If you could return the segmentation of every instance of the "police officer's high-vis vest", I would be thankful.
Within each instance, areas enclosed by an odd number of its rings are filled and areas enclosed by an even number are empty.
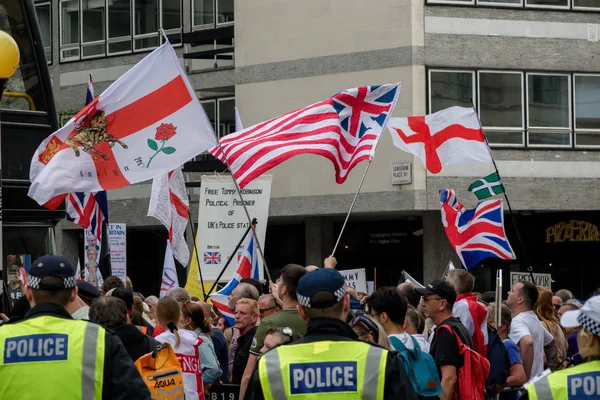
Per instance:
[[[347,400],[359,399],[372,400],[383,399],[386,367],[388,350],[357,341],[322,341],[302,344],[280,346],[268,352],[260,358],[258,372],[265,400],[276,400],[294,398],[342,399]]]
[[[568,369],[560,370],[543,377],[534,383],[528,386],[528,395],[530,400],[577,400],[600,399],[600,361],[592,361]]]
[[[4,325],[0,329],[0,399],[23,399],[28,398],[101,400],[102,396],[106,331],[98,325],[84,321],[70,320],[49,316],[40,316],[17,323]]]

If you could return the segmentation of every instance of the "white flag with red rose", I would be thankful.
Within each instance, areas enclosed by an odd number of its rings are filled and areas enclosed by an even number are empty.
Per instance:
[[[169,241],[172,247],[174,257],[185,267],[188,263],[189,259],[189,250],[185,238],[185,233],[188,221],[189,209],[189,200],[185,186],[185,182],[181,168],[176,168],[175,170],[161,176],[154,178],[152,188],[149,207],[147,215],[157,218],[168,230],[169,237]]]
[[[216,144],[216,139],[211,125],[180,65],[175,52],[169,43],[165,43],[142,60],[111,85],[64,126],[43,141],[35,153],[31,162],[29,196],[42,205],[71,192],[94,192],[119,188],[150,179],[173,170]]]

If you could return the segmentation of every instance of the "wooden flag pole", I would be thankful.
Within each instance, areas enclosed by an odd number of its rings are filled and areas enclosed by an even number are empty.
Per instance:
[[[516,220],[516,218],[507,195],[506,186],[502,183],[504,187],[503,193],[505,198],[517,237],[523,251],[523,255],[524,261],[526,265],[526,269],[530,274],[531,280],[535,285],[535,279],[532,271],[533,269],[527,252],[526,247]],[[491,150],[487,136],[484,131],[479,115],[472,101],[472,106],[474,111],[476,115],[483,134],[484,139],[491,157],[493,166],[496,173],[500,181],[503,182]]]

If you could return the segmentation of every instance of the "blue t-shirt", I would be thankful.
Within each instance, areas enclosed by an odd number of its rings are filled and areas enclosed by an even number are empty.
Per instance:
[[[222,372],[221,379],[224,384],[229,384],[229,375],[228,352],[228,347],[226,339],[222,332],[217,328],[213,328],[212,331],[213,334],[212,337],[214,347],[217,358],[221,367]]]
[[[573,361],[573,365],[577,365],[582,364],[583,360],[579,354],[577,339],[577,333],[578,332],[574,333],[568,337],[568,355]]]
[[[505,339],[503,342],[508,353],[510,364],[511,366],[515,364],[522,364],[522,359],[521,361],[519,350],[516,345],[513,341],[509,339]],[[507,393],[500,393],[500,400],[516,400],[519,396],[519,392],[511,392]]]

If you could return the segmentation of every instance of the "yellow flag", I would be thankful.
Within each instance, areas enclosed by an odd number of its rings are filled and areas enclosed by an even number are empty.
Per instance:
[[[190,263],[189,268],[188,276],[185,288],[191,296],[196,296],[204,302],[204,293],[208,294],[212,286],[213,282],[208,282],[204,281],[204,290],[203,292],[202,284],[198,282],[199,278],[199,274],[198,273],[199,269],[197,253],[196,252],[196,248],[194,248]],[[218,289],[216,287],[214,291],[215,293]]]

